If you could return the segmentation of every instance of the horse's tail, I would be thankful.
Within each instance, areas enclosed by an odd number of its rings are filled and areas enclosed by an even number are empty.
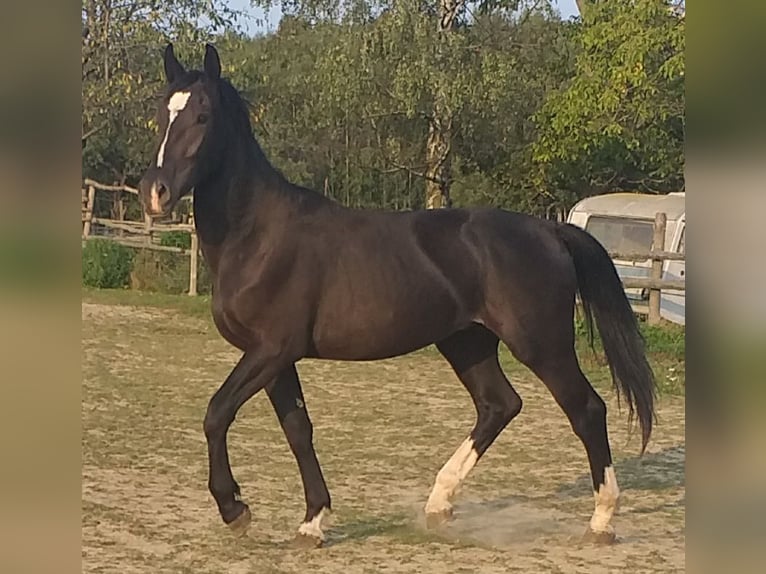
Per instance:
[[[645,343],[615,267],[606,250],[593,236],[581,229],[569,224],[560,224],[556,231],[573,258],[579,292],[591,345],[593,345],[593,317],[599,331],[618,398],[622,394],[629,405],[629,423],[637,413],[642,433],[642,454],[645,450],[651,434],[654,416],[655,382],[654,375],[645,355]]]

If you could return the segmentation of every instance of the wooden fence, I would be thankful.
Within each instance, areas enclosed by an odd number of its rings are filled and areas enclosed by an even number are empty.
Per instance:
[[[199,245],[192,217],[189,223],[158,223],[146,216],[143,222],[94,217],[96,191],[138,193],[137,189],[125,185],[117,186],[103,184],[85,178],[82,194],[82,236],[84,241],[98,237],[92,233],[94,223],[118,232],[107,237],[117,242],[131,247],[178,253],[190,257],[189,295],[197,295],[197,276]],[[662,278],[663,261],[685,261],[685,254],[665,251],[665,238],[667,222],[666,213],[657,213],[655,218],[652,250],[648,252],[610,252],[611,259],[623,261],[652,261],[651,274],[649,278],[622,278],[622,284],[627,289],[647,289],[649,293],[648,305],[633,304],[634,312],[647,315],[648,324],[656,324],[660,322],[660,303],[662,290],[678,290],[685,291],[685,280],[667,280]],[[168,231],[182,231],[190,234],[190,249],[159,245],[156,240],[159,233]]]
[[[102,184],[90,179],[85,179],[82,191],[82,237],[83,241],[99,238],[107,238],[129,247],[176,253],[188,256],[190,260],[190,266],[188,294],[194,296],[198,294],[197,275],[199,256],[199,244],[192,215],[188,223],[163,223],[155,222],[149,217],[145,216],[143,221],[133,221],[122,219],[99,218],[95,216],[96,192],[101,191],[115,193],[126,192],[137,196],[138,190],[129,186],[123,185],[118,186]],[[190,234],[190,248],[160,245],[158,241],[159,234],[167,231],[180,231]],[[97,235],[93,233],[95,224],[114,232],[107,235]]]
[[[613,260],[626,261],[652,261],[651,274],[649,278],[622,278],[622,284],[627,289],[647,289],[649,293],[648,306],[633,305],[634,311],[647,315],[647,322],[654,325],[660,323],[661,290],[674,290],[685,291],[685,280],[668,280],[662,278],[664,261],[685,261],[685,254],[665,251],[665,241],[667,222],[667,217],[665,213],[657,213],[655,217],[652,249],[648,252],[635,252],[629,253],[613,252],[609,253]]]

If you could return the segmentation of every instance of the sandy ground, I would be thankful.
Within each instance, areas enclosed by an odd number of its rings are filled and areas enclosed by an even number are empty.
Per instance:
[[[210,322],[163,310],[82,304],[83,375],[83,572],[312,573],[637,572],[684,571],[685,453],[683,397],[663,397],[658,408],[659,421],[647,454],[639,459],[639,436],[628,434],[625,413],[618,413],[612,391],[600,392],[610,407],[610,435],[622,496],[619,514],[613,519],[620,541],[609,548],[580,543],[594,505],[584,450],[543,385],[522,369],[512,382],[524,400],[524,410],[503,433],[474,470],[455,501],[455,519],[438,530],[425,530],[422,510],[436,472],[470,431],[475,416],[470,399],[443,359],[431,351],[374,363],[301,362],[298,366],[314,428],[316,449],[334,501],[327,546],[317,550],[298,550],[289,546],[305,510],[299,473],[265,395],[258,395],[243,408],[228,437],[233,470],[254,515],[248,535],[235,539],[221,522],[207,487],[207,457],[201,422],[208,400],[240,356],[218,336]]]

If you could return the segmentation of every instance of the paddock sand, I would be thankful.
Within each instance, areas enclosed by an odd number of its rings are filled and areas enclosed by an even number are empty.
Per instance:
[[[244,407],[228,436],[232,467],[254,517],[248,535],[236,539],[221,522],[207,488],[207,457],[201,422],[209,398],[240,356],[218,336],[211,322],[164,310],[82,303],[83,386],[83,428],[82,545],[83,573],[336,573],[667,572],[684,571],[685,454],[683,397],[661,399],[658,424],[647,454],[641,459],[638,433],[628,434],[625,412],[619,414],[612,390],[599,389],[609,407],[610,433],[622,498],[614,523],[620,540],[610,547],[580,543],[594,505],[584,450],[543,385],[524,369],[513,369],[512,381],[524,400],[524,408],[475,468],[455,500],[455,519],[437,530],[426,530],[422,510],[436,472],[469,432],[475,418],[471,400],[443,359],[430,349],[393,360],[368,363],[300,362],[299,369],[314,427],[315,445],[332,495],[334,508],[325,548],[301,551],[289,545],[304,514],[303,492],[297,468],[266,397],[259,394]]]

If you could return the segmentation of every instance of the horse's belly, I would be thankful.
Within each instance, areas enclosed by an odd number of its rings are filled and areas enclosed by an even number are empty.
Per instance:
[[[457,303],[444,293],[434,295],[430,300],[415,304],[402,304],[389,298],[377,300],[339,302],[332,310],[325,308],[318,313],[313,332],[312,355],[321,358],[341,360],[370,360],[386,358],[408,353],[426,346],[444,338],[454,331],[462,320]]]

